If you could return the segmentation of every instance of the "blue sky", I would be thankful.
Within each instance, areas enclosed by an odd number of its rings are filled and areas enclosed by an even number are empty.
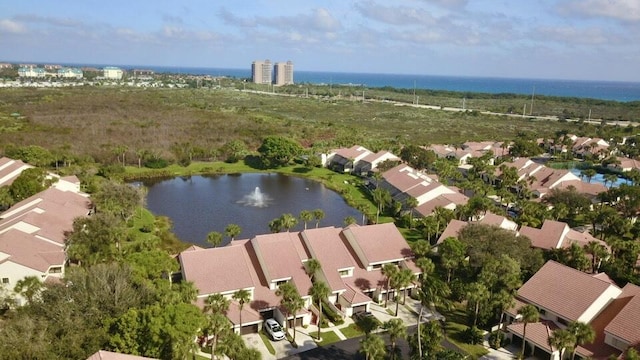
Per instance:
[[[225,68],[249,68],[252,59],[293,60],[296,70],[531,78],[640,81],[640,0],[392,0],[242,0],[226,1],[204,0],[100,0],[2,0],[0,7],[0,60],[22,62],[51,62],[126,65],[150,65]]]

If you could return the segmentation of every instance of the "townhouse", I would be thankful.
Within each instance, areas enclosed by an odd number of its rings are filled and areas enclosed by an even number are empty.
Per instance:
[[[518,290],[515,305],[505,312],[507,320],[506,331],[516,345],[523,344],[524,325],[517,311],[526,304],[535,306],[541,316],[538,322],[526,324],[526,341],[529,349],[527,354],[532,354],[541,359],[559,359],[560,349],[550,346],[548,340],[554,330],[566,328],[571,322],[580,322],[590,324],[596,335],[593,343],[580,345],[576,349],[576,355],[582,359],[603,359],[616,358],[630,347],[640,345],[640,287],[629,283],[621,289],[605,274],[588,274],[549,260],[545,265]]]
[[[251,239],[235,240],[225,247],[205,249],[192,248],[179,254],[178,259],[181,266],[181,273],[184,280],[193,282],[198,290],[198,304],[202,305],[209,295],[219,293],[232,300],[233,293],[240,289],[249,290],[251,302],[241,310],[237,302],[232,301],[227,316],[233,324],[235,331],[242,334],[259,331],[263,319],[274,318],[281,323],[287,321],[289,325],[302,326],[310,324],[314,308],[311,303],[311,298],[307,294],[312,285],[311,276],[317,281],[324,281],[330,289],[328,301],[330,307],[343,316],[350,316],[354,313],[368,310],[371,302],[378,300],[388,291],[396,291],[400,289],[385,289],[386,281],[381,269],[384,264],[390,263],[402,268],[408,268],[417,276],[420,272],[413,260],[413,255],[409,246],[393,223],[365,226],[352,225],[346,228],[327,227],[303,230],[299,232],[285,232],[255,236]],[[305,307],[294,316],[285,312],[280,306],[280,299],[276,294],[277,288],[287,282],[294,284],[305,303]],[[311,259],[315,259],[322,265],[316,274],[307,274],[305,264]],[[242,329],[239,322],[242,310]],[[407,289],[413,288],[416,284],[410,284]]]

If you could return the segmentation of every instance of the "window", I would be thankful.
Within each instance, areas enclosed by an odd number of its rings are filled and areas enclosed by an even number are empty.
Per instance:
[[[58,266],[56,267],[51,267],[49,271],[49,273],[53,274],[54,273],[61,273],[62,271],[62,267]]]
[[[546,314],[546,310],[542,308],[539,309],[539,313],[540,315],[544,315]]]
[[[2,283],[4,284],[8,284],[10,283],[9,278],[2,278]]]
[[[373,266],[372,264],[372,269],[380,269],[382,268],[382,264],[374,264]]]
[[[566,320],[562,318],[558,317],[558,323],[565,325],[565,326],[569,324],[568,323],[567,320]]]
[[[279,280],[281,281],[277,281],[276,284],[276,288],[278,288],[282,285],[288,282],[288,280]]]

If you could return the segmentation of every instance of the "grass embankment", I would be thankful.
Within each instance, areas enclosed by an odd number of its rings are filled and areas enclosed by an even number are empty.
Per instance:
[[[439,311],[446,319],[445,326],[445,330],[448,340],[467,353],[472,359],[477,359],[488,353],[487,349],[481,345],[473,345],[464,342],[463,335],[464,331],[469,328],[466,324],[467,320],[467,316],[464,310],[460,304],[458,304],[451,310],[439,309]]]
[[[271,342],[268,336],[261,331],[262,332],[259,332],[260,337],[265,345],[270,354],[275,355],[276,353],[276,351]]]
[[[364,334],[360,329],[359,330],[355,324],[351,324],[348,326],[340,329],[340,330],[345,337],[350,338],[356,337],[364,335]]]

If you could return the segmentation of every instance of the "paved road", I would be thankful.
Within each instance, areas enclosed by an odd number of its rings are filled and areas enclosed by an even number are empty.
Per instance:
[[[363,337],[358,337],[320,347],[301,353],[284,358],[290,360],[364,360],[365,356],[358,352],[360,348],[360,342]],[[397,340],[397,348],[402,352],[399,358],[404,359],[409,358],[409,346],[406,340]],[[441,346],[449,349],[458,350],[455,345],[444,339]],[[408,334],[414,334],[416,331],[416,326],[407,327]],[[383,335],[386,344],[389,344],[388,336]]]

